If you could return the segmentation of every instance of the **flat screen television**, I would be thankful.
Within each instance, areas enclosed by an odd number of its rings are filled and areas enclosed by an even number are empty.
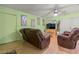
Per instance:
[[[46,23],[46,28],[49,29],[55,29],[56,25],[55,23],[48,23],[47,25]]]

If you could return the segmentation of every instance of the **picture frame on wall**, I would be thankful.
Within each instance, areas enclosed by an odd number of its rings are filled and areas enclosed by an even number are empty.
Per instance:
[[[40,25],[41,21],[40,17],[37,17],[37,25]]]
[[[42,25],[45,26],[45,19],[42,19]]]
[[[36,20],[35,19],[31,19],[31,27],[35,27],[36,25]]]
[[[27,16],[26,15],[22,15],[21,18],[21,24],[22,28],[26,28],[27,24]]]

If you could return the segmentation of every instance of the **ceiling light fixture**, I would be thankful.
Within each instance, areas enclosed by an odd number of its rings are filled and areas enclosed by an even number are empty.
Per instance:
[[[54,16],[58,16],[58,13],[55,13]]]
[[[54,11],[54,16],[57,16],[58,14],[58,10],[56,8]]]

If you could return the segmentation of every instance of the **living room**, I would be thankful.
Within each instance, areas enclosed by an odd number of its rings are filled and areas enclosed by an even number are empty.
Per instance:
[[[70,45],[72,46],[67,45],[67,44],[68,43],[64,41],[64,42],[62,43],[62,40],[63,40],[62,37],[60,42],[59,39],[60,41],[59,36],[60,36],[66,31],[65,35],[66,34],[72,32],[73,29],[76,28],[78,29],[79,27],[79,21],[78,23],[79,15],[79,5],[77,4],[1,4],[0,7],[0,53],[3,54],[14,52],[13,53],[17,52],[15,53],[20,54],[74,54],[72,53],[78,54],[79,52],[78,53],[79,49],[78,47],[79,43],[78,45],[78,39],[75,44],[71,43]],[[63,44],[65,43],[66,43],[64,46],[62,45]],[[73,48],[73,46],[74,46],[76,47]],[[70,47],[72,48],[70,49],[69,49]],[[30,38],[32,39],[29,39]],[[28,39],[30,40],[27,40]],[[62,44],[61,43],[60,45],[61,42]]]

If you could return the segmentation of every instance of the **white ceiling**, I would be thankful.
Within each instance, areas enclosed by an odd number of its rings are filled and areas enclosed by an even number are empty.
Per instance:
[[[56,4],[5,4],[1,6],[3,6],[8,7],[13,9],[22,11],[28,13],[38,16],[49,16],[53,15]],[[62,13],[62,15],[65,14],[76,12],[79,12],[79,5],[78,4],[74,5],[76,4],[73,5],[69,4],[58,4],[57,6],[59,7],[57,7],[61,16]]]

